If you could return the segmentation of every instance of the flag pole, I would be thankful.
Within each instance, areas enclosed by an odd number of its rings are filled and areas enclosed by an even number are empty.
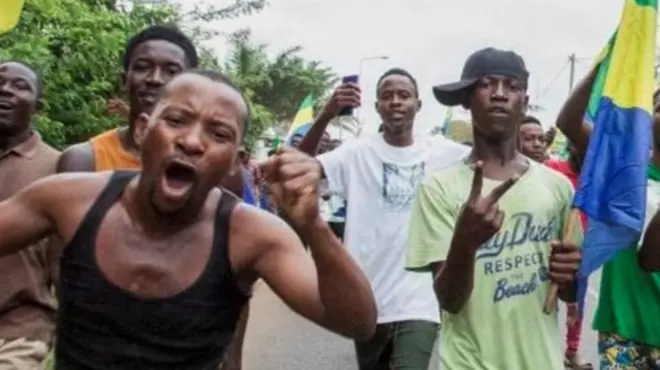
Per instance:
[[[580,210],[576,208],[573,208],[570,213],[567,220],[566,227],[563,239],[564,241],[569,242],[573,240],[573,232],[575,229],[578,222],[580,222]],[[543,309],[544,313],[549,314],[553,313],[557,308],[558,291],[559,287],[556,283],[551,283],[544,305]]]

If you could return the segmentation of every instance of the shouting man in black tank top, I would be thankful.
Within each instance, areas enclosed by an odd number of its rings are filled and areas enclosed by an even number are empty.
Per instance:
[[[333,332],[363,340],[371,337],[375,331],[376,308],[367,279],[319,215],[319,170],[315,160],[293,149],[284,149],[261,167],[279,203],[312,249],[310,258],[293,230],[277,217],[239,202],[234,196],[215,187],[230,169],[249,121],[249,111],[244,97],[226,77],[211,72],[189,71],[170,80],[151,116],[141,115],[135,139],[141,143],[142,171],[59,174],[36,182],[0,205],[0,255],[10,255],[52,233],[67,243],[62,255],[56,351],[56,369],[91,369],[217,369],[234,332],[238,317],[254,282],[260,277],[295,311]]]

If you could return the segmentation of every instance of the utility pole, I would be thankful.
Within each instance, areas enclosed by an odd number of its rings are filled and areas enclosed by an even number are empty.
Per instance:
[[[575,71],[576,57],[575,53],[574,53],[569,56],[570,69],[569,80],[569,94],[572,93],[574,85]]]

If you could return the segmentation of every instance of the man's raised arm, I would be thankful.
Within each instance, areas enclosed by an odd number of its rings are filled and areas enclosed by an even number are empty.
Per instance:
[[[315,155],[322,137],[325,132],[331,120],[339,115],[342,110],[346,108],[357,108],[360,104],[360,93],[359,86],[353,83],[349,83],[338,87],[333,93],[330,99],[316,118],[312,126],[306,134],[298,147],[299,150],[310,155]]]
[[[300,240],[290,227],[274,216],[268,215],[272,220],[272,225],[263,229],[269,244],[263,244],[262,254],[255,261],[254,270],[289,307],[302,316],[329,330],[347,337],[367,340],[373,335],[376,324],[377,311],[371,288],[367,279],[325,222],[320,219],[298,227],[304,235],[312,255],[307,254]]]
[[[273,159],[264,173],[278,202],[306,241],[311,252],[311,258],[305,251],[299,238],[283,221],[269,214],[242,221],[255,226],[250,230],[259,230],[259,234],[252,244],[256,246],[251,270],[259,277],[263,278],[276,294],[296,312],[330,330],[345,336],[361,339],[368,339],[373,335],[376,326],[377,310],[369,282],[364,274],[319,214],[319,200],[318,185],[320,178],[320,170],[316,160],[293,149],[284,149]],[[242,223],[238,219],[235,224]]]
[[[595,82],[598,66],[596,66],[579,82],[568,98],[564,103],[557,117],[556,125],[580,153],[585,153],[587,149],[591,132],[590,126],[584,121],[584,117],[588,104],[594,82]]]
[[[640,246],[638,256],[638,260],[641,268],[648,273],[660,271],[660,212],[656,212],[650,219],[647,218],[643,233],[640,239]]]

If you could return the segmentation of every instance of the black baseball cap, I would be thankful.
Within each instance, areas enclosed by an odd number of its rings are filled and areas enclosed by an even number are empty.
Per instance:
[[[462,104],[465,98],[465,94],[482,78],[489,75],[500,75],[509,76],[520,80],[526,89],[528,81],[529,73],[526,68],[523,58],[519,55],[512,51],[506,51],[490,47],[475,52],[467,58],[461,76],[460,81],[436,86],[433,87],[433,93],[437,100],[442,104],[448,106],[456,106]]]

